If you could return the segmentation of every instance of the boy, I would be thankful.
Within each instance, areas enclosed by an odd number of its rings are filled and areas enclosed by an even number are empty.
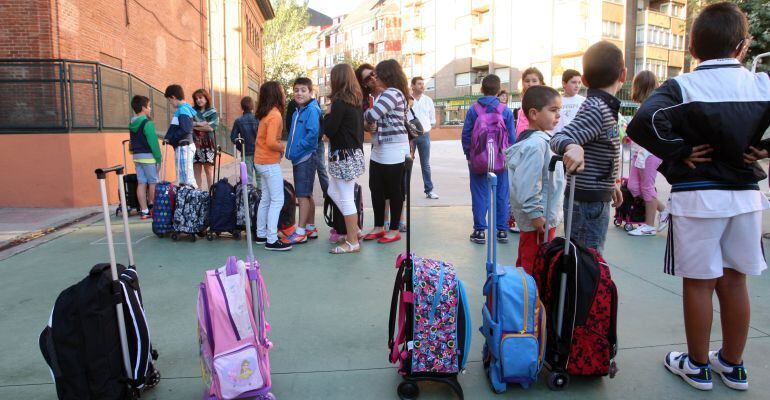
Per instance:
[[[180,185],[185,184],[197,188],[197,184],[195,180],[193,166],[194,156],[196,148],[193,142],[193,119],[197,112],[189,104],[184,101],[184,93],[182,87],[176,84],[171,84],[166,89],[164,95],[175,110],[173,117],[165,136],[165,140],[175,148],[175,162],[177,178],[177,183]]]
[[[309,78],[301,77],[296,79],[293,85],[294,100],[298,106],[292,116],[291,124],[288,130],[288,139],[286,149],[286,158],[292,161],[295,190],[299,205],[299,216],[296,230],[290,235],[282,240],[287,244],[294,244],[305,243],[309,238],[314,239],[318,237],[318,232],[314,225],[315,204],[312,196],[316,170],[316,158],[315,154],[318,146],[321,110],[313,96],[313,84]]]
[[[562,98],[562,105],[559,122],[553,132],[559,132],[573,120],[579,108],[585,99],[585,97],[578,94],[581,87],[581,80],[582,78],[581,73],[573,69],[568,69],[563,72],[562,79],[564,94]]]
[[[603,41],[590,46],[583,56],[583,71],[582,81],[588,88],[587,98],[581,106],[572,122],[561,130],[555,133],[550,142],[551,149],[557,154],[564,156],[564,164],[569,174],[577,174],[574,209],[572,220],[572,238],[586,246],[602,252],[607,232],[610,215],[610,200],[613,207],[618,207],[622,202],[622,195],[619,188],[620,148],[620,140],[617,119],[620,103],[615,95],[626,79],[626,70],[622,51],[611,42]]]
[[[150,118],[150,98],[136,94],[131,101],[131,107],[136,115],[131,119],[129,127],[130,135],[130,151],[133,155],[138,184],[137,189],[137,196],[140,207],[140,216],[142,220],[149,218],[150,214],[148,204],[148,185],[150,201],[154,200],[155,186],[158,182],[158,165],[162,163],[162,158],[154,123]]]
[[[256,138],[259,122],[253,113],[254,105],[253,99],[249,96],[246,96],[241,99],[240,103],[243,115],[235,120],[231,132],[230,137],[233,144],[236,144],[237,148],[247,166],[252,170],[252,174],[255,179],[256,187],[260,188],[260,175],[256,172],[256,168],[254,162],[254,153]],[[244,142],[243,148],[236,143],[238,138],[241,138]]]
[[[645,101],[629,126],[628,133],[635,142],[663,160],[659,170],[671,184],[669,238],[664,272],[683,278],[684,323],[687,341],[687,353],[669,352],[664,359],[665,368],[700,390],[712,390],[712,370],[720,375],[726,386],[740,391],[748,388],[747,373],[742,359],[750,322],[750,306],[745,275],[759,275],[766,267],[761,244],[762,211],[770,206],[756,184],[767,177],[755,161],[768,156],[769,143],[760,139],[767,128],[770,111],[770,78],[767,73],[755,74],[742,67],[741,63],[750,44],[747,17],[737,6],[731,3],[717,3],[703,9],[692,25],[689,53],[701,62],[694,71],[668,80]],[[719,300],[722,331],[722,348],[717,351],[708,351],[713,316],[712,299],[715,290]]]
[[[538,249],[546,233],[545,226],[549,227],[547,240],[553,240],[556,228],[561,222],[562,215],[561,210],[564,186],[562,168],[556,168],[552,186],[548,180],[548,165],[553,154],[549,147],[550,136],[548,132],[553,130],[560,118],[561,97],[557,91],[547,86],[532,86],[525,94],[522,100],[522,107],[529,122],[529,128],[520,134],[515,144],[506,150],[506,161],[510,186],[510,201],[511,209],[520,229],[518,256],[516,264],[531,274]]]
[[[467,111],[462,131],[461,140],[465,156],[468,161],[474,225],[470,240],[475,243],[483,244],[486,242],[485,231],[487,227],[487,211],[489,206],[488,191],[488,182],[486,174],[477,174],[470,170],[470,153],[471,139],[475,123],[478,116],[476,108],[480,108],[486,113],[498,112],[501,101],[496,97],[500,90],[500,78],[493,73],[483,78],[481,89],[483,96]],[[496,197],[496,216],[497,240],[502,243],[508,242],[507,229],[509,210],[509,186],[504,183],[508,181],[508,173],[506,169],[497,175],[498,181]],[[509,144],[513,144],[516,139],[513,112],[503,104],[502,117],[506,130],[502,134],[507,134]]]

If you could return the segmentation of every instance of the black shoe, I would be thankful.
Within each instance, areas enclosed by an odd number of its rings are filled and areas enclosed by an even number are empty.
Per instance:
[[[267,238],[265,237],[261,237],[255,236],[255,243],[260,244],[265,244],[267,242]]]
[[[275,241],[277,242],[271,243],[267,243],[265,244],[265,248],[266,250],[275,251],[287,251],[292,249],[292,245],[284,243],[283,241],[279,240]]]
[[[470,236],[470,240],[475,243],[480,244],[484,244],[486,243],[485,232],[482,230],[474,230],[472,234]]]
[[[499,230],[497,233],[497,238],[498,242],[503,243],[508,243],[508,236],[507,232],[503,230]]]

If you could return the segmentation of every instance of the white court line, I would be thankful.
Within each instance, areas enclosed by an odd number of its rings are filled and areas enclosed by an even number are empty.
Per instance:
[[[106,236],[104,236],[90,243],[90,245],[98,245],[107,244],[106,240]],[[144,236],[132,242],[133,246],[141,242],[150,237],[154,236],[154,234],[150,234],[145,236]],[[115,246],[116,245],[124,245],[127,243],[125,242],[113,242]]]

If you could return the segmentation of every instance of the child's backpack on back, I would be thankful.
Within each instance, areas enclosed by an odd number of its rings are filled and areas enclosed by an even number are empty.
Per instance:
[[[487,172],[491,160],[492,164],[492,172],[498,173],[502,172],[506,168],[504,151],[509,147],[508,132],[502,114],[506,108],[506,104],[499,104],[491,111],[487,111],[488,107],[477,102],[472,106],[477,114],[477,118],[474,125],[471,137],[470,152],[470,167],[472,172],[476,174],[483,174]]]

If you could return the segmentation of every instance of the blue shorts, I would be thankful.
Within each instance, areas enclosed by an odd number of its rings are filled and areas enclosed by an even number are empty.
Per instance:
[[[158,175],[157,164],[153,163],[142,163],[134,162],[136,171],[137,178],[138,184],[158,184]]]
[[[313,190],[316,171],[316,162],[315,157],[309,157],[306,161],[293,165],[293,174],[296,197],[301,198],[312,197]]]

